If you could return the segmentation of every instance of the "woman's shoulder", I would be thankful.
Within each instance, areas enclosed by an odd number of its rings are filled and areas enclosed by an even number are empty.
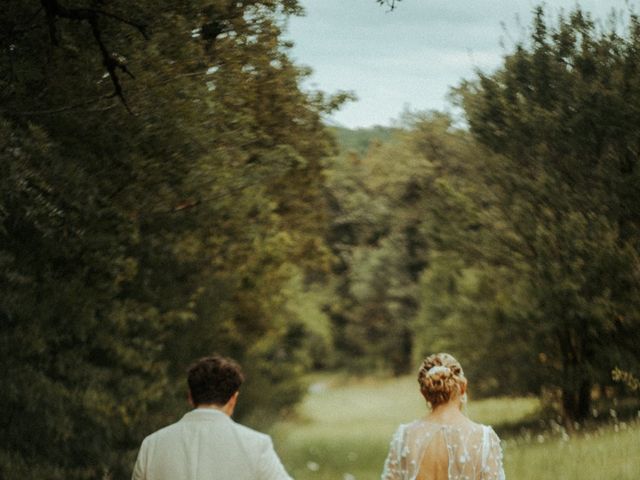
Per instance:
[[[471,422],[476,429],[478,430],[482,430],[482,431],[485,435],[493,437],[497,437],[497,435],[494,429],[491,425],[474,422]]]
[[[482,423],[471,422],[473,425],[473,429],[480,435],[482,435],[482,439],[483,443],[492,444],[500,444],[501,440],[491,425],[481,424]]]
[[[485,424],[477,423],[475,424],[480,428],[488,435],[497,437],[497,435],[493,427],[493,426]]]
[[[396,429],[395,436],[403,436],[409,432],[420,430],[437,430],[456,431],[476,434],[486,436],[490,438],[498,438],[492,426],[472,421],[468,418],[461,422],[451,423],[444,423],[433,421],[427,418],[420,418],[407,423],[400,424]]]
[[[483,423],[475,422],[469,419],[469,423],[472,428],[479,430],[487,431],[489,430],[493,430],[491,426]]]
[[[421,430],[425,429],[432,430],[443,430],[480,431],[486,426],[476,423],[468,419],[461,422],[452,423],[435,421],[428,418],[423,418],[412,421],[412,422],[400,425],[398,430],[407,431],[419,429]]]
[[[446,425],[443,425],[423,419],[417,419],[406,423],[402,423],[397,427],[393,436],[394,439],[403,439],[408,437],[412,438],[418,436],[424,436],[430,432],[434,432],[443,428],[446,428]]]

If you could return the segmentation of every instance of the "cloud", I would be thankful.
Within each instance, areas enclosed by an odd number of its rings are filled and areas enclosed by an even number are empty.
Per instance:
[[[408,104],[417,108],[438,109],[447,108],[445,98],[450,86],[458,84],[462,78],[473,78],[476,67],[486,71],[498,67],[505,52],[500,39],[509,51],[517,41],[526,38],[526,29],[537,1],[529,0],[403,0],[392,13],[370,0],[302,0],[308,16],[290,20],[288,37],[296,43],[292,53],[298,63],[311,66],[315,71],[308,84],[330,92],[341,89],[354,90],[360,99],[335,115],[334,119],[350,126],[361,126],[386,123]],[[626,0],[582,0],[583,9],[602,19],[614,8],[625,10]],[[575,0],[546,0],[547,9],[555,16],[561,9],[570,10],[575,6]]]

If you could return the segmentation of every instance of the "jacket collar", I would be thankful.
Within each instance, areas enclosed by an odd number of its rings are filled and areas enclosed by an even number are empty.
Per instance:
[[[211,408],[196,408],[183,416],[182,420],[189,421],[210,421],[231,420],[229,416],[225,413],[219,410]]]

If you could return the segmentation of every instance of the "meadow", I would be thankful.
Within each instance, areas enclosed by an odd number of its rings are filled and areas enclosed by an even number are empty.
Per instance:
[[[291,419],[275,426],[272,432],[277,449],[290,474],[297,480],[367,480],[379,478],[387,451],[389,441],[398,424],[407,422],[424,415],[426,408],[413,378],[387,379],[373,378],[353,380],[345,377],[329,376],[315,379],[305,400]],[[531,430],[523,426],[539,423],[540,405],[535,398],[495,398],[474,401],[470,400],[467,414],[475,421],[493,425],[503,438],[505,469],[508,480],[538,480],[542,479],[573,480],[607,479],[612,480],[636,480],[640,478],[640,426],[639,422],[610,422],[570,436],[556,425]]]

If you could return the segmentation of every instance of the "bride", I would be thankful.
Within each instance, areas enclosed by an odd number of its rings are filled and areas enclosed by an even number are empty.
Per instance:
[[[418,380],[422,394],[432,409],[424,418],[408,424],[400,425],[392,438],[388,455],[384,465],[382,480],[505,480],[502,462],[502,452],[499,438],[491,427],[474,423],[462,413],[462,408],[466,401],[467,382],[460,364],[452,355],[440,353],[428,357],[424,360],[418,374]]]

